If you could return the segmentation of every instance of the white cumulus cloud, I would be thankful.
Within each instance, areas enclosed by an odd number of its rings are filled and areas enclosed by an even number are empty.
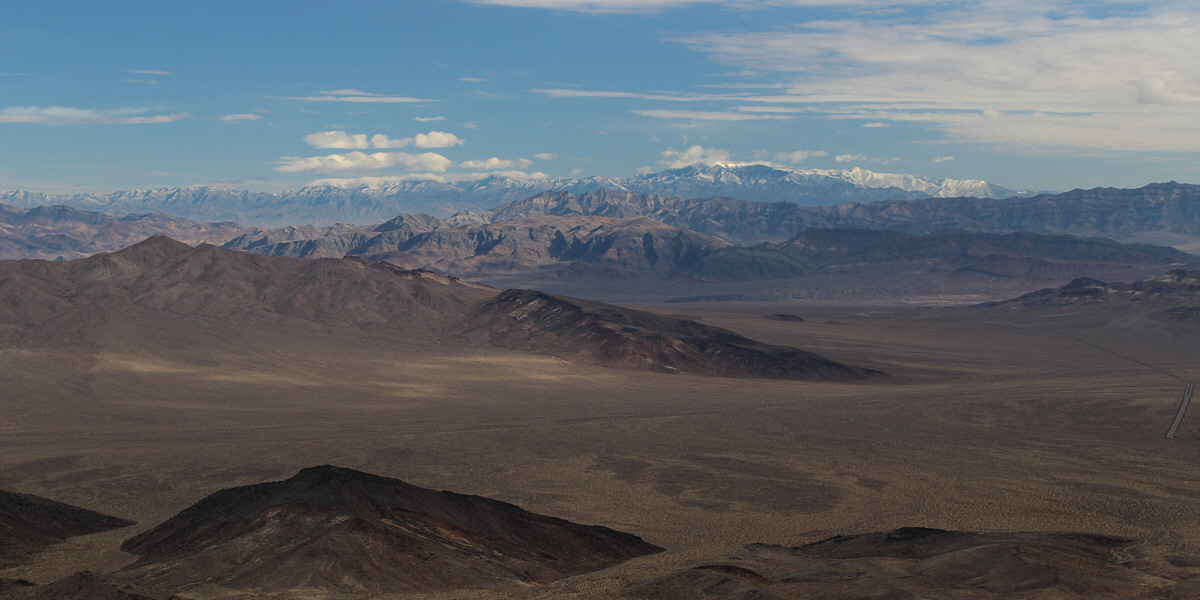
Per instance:
[[[942,157],[937,157],[932,160],[932,163],[936,164],[955,160],[955,156],[940,156]]]
[[[670,148],[662,152],[663,158],[657,162],[659,166],[671,169],[679,168],[699,164],[709,165],[732,164],[729,151],[713,148],[706,148],[698,145],[694,145],[687,149],[680,151]]]
[[[546,161],[554,160],[558,159],[558,155],[554,153],[538,153],[533,155],[535,159]]]
[[[521,158],[513,160],[501,159],[496,157],[492,157],[484,160],[470,160],[462,162],[459,166],[464,169],[484,171],[495,171],[517,169],[525,169],[530,167],[534,164],[532,160]]]
[[[835,157],[835,160],[840,163],[843,162],[851,162],[867,160],[866,156],[859,154],[843,154]]]
[[[366,134],[348,134],[343,131],[326,131],[310,134],[304,137],[304,141],[314,148],[343,149],[349,149],[368,148],[370,143]]]
[[[462,145],[465,141],[453,134],[439,131],[431,131],[426,134],[416,134],[413,139],[413,143],[416,147],[423,148],[446,148],[458,145]]]
[[[394,168],[413,171],[445,172],[453,162],[441,155],[434,153],[411,154],[395,152],[380,152],[369,154],[357,151],[348,153],[314,157],[281,157],[275,170],[288,173],[305,172],[332,172],[354,170],[374,170]]]
[[[365,134],[350,134],[343,131],[336,130],[313,133],[305,136],[304,141],[314,148],[330,149],[403,148],[411,145],[420,148],[445,148],[463,144],[463,140],[453,134],[437,131],[432,131],[426,134],[418,134],[412,137],[393,139],[383,134],[376,134],[369,137]]]
[[[828,156],[828,152],[821,150],[816,151],[796,151],[788,153],[777,153],[774,155],[776,161],[794,164],[799,164],[810,158]]]

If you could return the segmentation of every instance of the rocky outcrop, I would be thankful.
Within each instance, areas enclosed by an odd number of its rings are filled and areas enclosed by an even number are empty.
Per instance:
[[[622,591],[625,597],[653,600],[723,600],[809,598],[840,600],[871,598],[914,600],[921,598],[990,598],[1000,600],[1051,598],[1064,600],[1158,598],[1180,600],[1193,597],[1200,587],[1186,579],[1171,580],[1145,569],[1145,564],[1126,560],[1123,553],[1134,541],[1099,535],[1060,533],[974,533],[912,527],[892,531],[833,537],[819,542],[793,547],[753,544],[725,560],[709,561],[630,583]]]
[[[140,557],[120,577],[161,588],[175,589],[202,582],[260,593],[304,589],[364,593],[430,592],[467,588],[512,588],[523,584],[548,581],[605,567],[662,550],[636,536],[600,526],[587,526],[526,511],[514,505],[482,497],[422,488],[394,479],[332,466],[305,468],[288,480],[227,489],[208,496],[157,527],[126,541],[121,548]]]

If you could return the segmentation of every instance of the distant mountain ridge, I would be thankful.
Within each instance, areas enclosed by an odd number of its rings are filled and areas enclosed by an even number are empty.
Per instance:
[[[66,206],[40,206],[24,209],[0,203],[0,259],[28,258],[61,259],[81,258],[99,252],[116,250],[133,244],[155,235],[166,235],[189,244],[207,243],[222,244],[237,236],[263,230],[245,229],[234,223],[199,223],[178,217],[158,213],[115,216],[100,212],[83,210]]]
[[[227,243],[225,247],[268,255],[327,259],[351,254],[408,268],[430,269],[460,278],[511,274],[526,282],[551,280],[596,281],[644,278],[691,282],[750,281],[803,277],[820,273],[865,274],[898,269],[908,272],[967,273],[1016,281],[1067,281],[1076,277],[1141,277],[1179,265],[1197,264],[1197,257],[1172,248],[1140,244],[1122,244],[1105,239],[1019,232],[1004,234],[960,231],[913,234],[882,230],[809,227],[787,241],[740,246],[714,236],[664,224],[647,217],[556,215],[527,216],[516,210],[513,220],[457,226],[425,215],[405,215],[374,227],[288,228],[244,235]],[[586,207],[588,198],[636,196],[612,191],[577,196]]]
[[[582,192],[612,190],[686,198],[725,196],[750,201],[782,201],[813,205],[958,196],[1003,197],[1026,194],[978,180],[935,179],[916,175],[880,173],[860,169],[844,170],[785,170],[762,165],[718,166],[696,165],[630,177],[594,177],[579,179],[515,179],[498,175],[467,182],[405,181],[373,187],[312,186],[276,194],[207,186],[124,191],[107,194],[46,194],[21,190],[0,192],[0,203],[26,208],[52,204],[119,214],[163,212],[198,221],[231,221],[269,227],[296,224],[368,223],[381,221],[401,213],[424,212],[444,217],[462,209],[485,210],[546,191]]]
[[[1170,182],[1150,184],[1138,189],[1101,188],[1000,199],[966,198],[940,198],[843,204],[834,206],[805,207],[789,202],[754,202],[731,198],[690,199],[616,191],[597,191],[575,194],[568,192],[546,192],[479,213],[461,213],[446,220],[451,223],[491,223],[543,215],[568,216],[650,217],[663,223],[743,243],[786,240],[808,228],[843,228],[893,230],[917,235],[951,229],[997,233],[1024,232],[1108,237],[1119,240],[1176,245],[1200,243],[1200,185]]]

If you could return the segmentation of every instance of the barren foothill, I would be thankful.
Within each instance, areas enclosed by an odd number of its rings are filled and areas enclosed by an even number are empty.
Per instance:
[[[8,344],[0,352],[0,374],[7,400],[0,407],[0,486],[139,521],[126,530],[73,539],[46,552],[39,561],[0,573],[45,584],[84,569],[113,570],[133,560],[117,546],[218,489],[285,477],[306,466],[330,463],[397,478],[422,486],[496,498],[535,512],[632,533],[669,551],[548,587],[541,592],[591,590],[576,597],[600,597],[636,580],[725,555],[748,543],[799,545],[838,535],[920,526],[966,531],[1073,531],[1137,539],[1142,558],[1178,578],[1195,577],[1200,534],[1200,488],[1196,445],[1173,442],[1163,436],[1178,407],[1178,381],[1072,339],[1107,347],[1187,377],[1199,377],[1196,340],[1137,313],[982,313],[962,310],[852,309],[724,303],[719,311],[703,306],[642,307],[725,328],[759,341],[803,347],[838,361],[886,371],[888,379],[846,383],[751,380],[619,370],[527,354],[290,323],[237,324],[147,311],[109,320],[72,345]],[[1180,438],[1200,439],[1200,419],[1190,414],[1180,428]],[[800,315],[802,322],[764,321],[762,314]]]

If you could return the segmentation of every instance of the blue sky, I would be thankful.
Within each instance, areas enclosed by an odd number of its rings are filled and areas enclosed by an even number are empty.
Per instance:
[[[762,163],[791,168],[853,168],[989,181],[1013,188],[1136,187],[1152,181],[1200,181],[1200,2],[1081,2],[1006,0],[952,2],[805,0],[593,0],[288,0],[97,3],[0,0],[0,189],[86,191],[210,184],[275,191],[317,182],[376,183],[399,179],[460,180],[501,172],[517,177],[624,176],[693,163]]]

